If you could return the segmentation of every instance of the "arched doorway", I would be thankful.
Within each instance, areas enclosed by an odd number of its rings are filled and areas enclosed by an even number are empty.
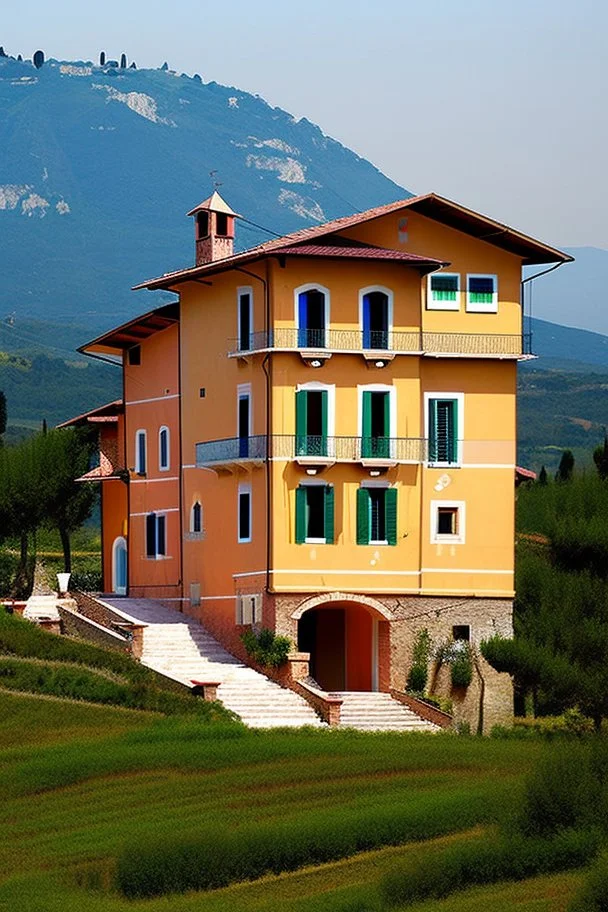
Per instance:
[[[118,595],[126,595],[127,587],[127,544],[125,538],[121,536],[116,538],[113,544],[112,559],[112,591]]]
[[[298,650],[310,653],[310,674],[325,691],[373,691],[379,689],[379,626],[388,627],[388,622],[364,605],[356,603],[338,603],[333,601],[307,609],[298,620]]]

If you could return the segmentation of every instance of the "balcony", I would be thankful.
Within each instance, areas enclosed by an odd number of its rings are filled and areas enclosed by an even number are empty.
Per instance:
[[[271,435],[268,457],[277,460],[294,461],[303,466],[325,467],[337,463],[359,463],[367,467],[388,467],[399,464],[417,464],[427,460],[427,442],[424,438],[350,437]],[[243,469],[262,465],[267,457],[266,436],[256,436],[247,438],[231,438],[196,444],[196,467],[210,467],[232,471],[238,468]]]
[[[247,340],[229,339],[229,357],[245,358],[260,352],[275,351],[297,351],[309,358],[321,353],[327,357],[334,353],[359,353],[370,360],[391,358],[398,354],[438,357],[465,357],[527,359],[531,356],[531,334],[504,334],[440,333],[415,330],[409,331],[369,331],[330,329],[275,328],[269,332],[262,331],[251,333]]]

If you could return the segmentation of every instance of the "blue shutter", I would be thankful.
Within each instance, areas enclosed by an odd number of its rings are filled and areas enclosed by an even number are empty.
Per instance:
[[[298,348],[304,348],[308,347],[308,296],[307,292],[301,292],[298,297]]]
[[[166,517],[163,515],[158,515],[156,519],[156,524],[157,528],[156,532],[157,540],[156,545],[157,551],[157,555],[166,555]]]
[[[368,349],[372,348],[371,339],[371,312],[369,295],[366,294],[363,298],[363,348]]]

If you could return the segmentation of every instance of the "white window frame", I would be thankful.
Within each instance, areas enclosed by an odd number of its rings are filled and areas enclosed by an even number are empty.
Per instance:
[[[498,313],[498,278],[497,274],[488,274],[466,273],[466,311],[474,313]],[[470,301],[469,278],[481,278],[493,280],[493,287],[492,302],[488,303],[478,303]]]
[[[466,505],[465,501],[452,501],[430,500],[430,538],[431,544],[465,544],[466,540]],[[458,532],[455,534],[439,534],[438,529],[439,508],[453,509],[457,511],[458,517]]]
[[[203,509],[201,501],[197,499],[192,504],[190,511],[190,518],[189,529],[190,533],[195,534],[203,534]],[[194,530],[194,510],[197,504],[200,508],[201,526],[200,530]]]
[[[159,471],[164,472],[170,470],[171,457],[170,446],[170,429],[164,425],[159,428],[158,443]],[[167,461],[165,465],[162,464],[161,457],[162,452],[161,443],[161,436],[163,432],[166,432],[167,446]]]
[[[298,487],[330,487],[334,488],[335,487],[333,483],[329,483],[318,479],[303,479],[298,480]],[[327,537],[317,538],[312,538],[306,537],[303,544],[327,544]],[[335,490],[334,492],[334,499],[335,497]]]
[[[241,295],[249,294],[249,315],[250,335],[253,335],[254,331],[253,324],[254,309],[253,286],[239,286],[236,291],[237,299],[237,351],[249,351],[249,349],[242,349],[241,317]]]
[[[460,273],[443,271],[436,271],[429,274],[427,278],[427,291],[426,310],[459,311],[461,302],[461,278]],[[433,276],[448,277],[457,277],[456,301],[434,301],[431,285],[431,280]]]
[[[453,399],[458,401],[457,414],[458,423],[457,430],[457,460],[455,463],[426,461],[425,465],[428,467],[437,467],[458,468],[462,466],[462,454],[464,438],[464,408],[465,394],[461,392],[438,392],[424,392],[424,432],[426,441],[430,440],[429,409],[430,400],[439,399]]]
[[[252,487],[250,483],[239,483],[238,487],[237,502],[237,539],[238,543],[251,543],[252,541],[253,526],[252,493]],[[249,495],[249,537],[241,537],[240,532],[240,517],[241,497],[244,493]]]
[[[253,409],[252,390],[251,383],[237,384],[236,415],[236,436],[239,437],[239,423],[240,401],[243,399],[248,399],[249,403],[248,412],[248,437],[252,437],[253,417]]]
[[[124,536],[119,536],[115,538],[112,547],[112,592],[118,595],[126,595],[128,584],[128,547],[127,542]],[[118,560],[117,560],[119,548],[125,550],[127,557],[127,576],[124,586],[117,586],[118,566]]]
[[[390,425],[388,437],[391,439],[397,438],[397,388],[391,384],[368,384],[357,386],[358,406],[358,437],[363,440],[363,392],[389,392],[389,417]],[[394,454],[392,452],[388,454],[392,458]]]
[[[134,462],[136,474],[145,475],[147,471],[148,465],[147,436],[147,431],[141,428],[136,430],[135,435],[135,458]],[[143,437],[144,441],[145,464],[142,469],[140,462],[140,437]]]
[[[328,457],[335,457],[335,384],[329,384],[317,381],[310,381],[296,386],[296,393],[302,391],[311,392],[327,392],[327,449]],[[294,426],[296,421],[295,404],[295,398],[294,401]]]
[[[393,323],[394,303],[394,294],[392,290],[387,287],[379,285],[373,285],[359,289],[359,323],[363,348],[364,320],[364,297],[368,294],[375,292],[379,292],[385,294],[388,300],[388,324],[387,328],[388,342],[388,350],[391,350],[392,346]]]
[[[307,283],[294,289],[294,318],[297,334],[299,334],[300,327],[299,322],[299,295],[304,292],[316,290],[324,294],[324,323],[325,333],[328,334],[330,329],[330,292],[328,288],[318,283]],[[329,340],[326,334],[326,343]],[[325,348],[331,347],[326,345]]]

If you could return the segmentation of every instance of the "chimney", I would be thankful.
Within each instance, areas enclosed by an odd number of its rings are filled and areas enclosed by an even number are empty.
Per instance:
[[[187,216],[195,216],[195,243],[196,265],[201,265],[233,255],[235,218],[241,217],[230,208],[216,190],[212,195],[189,212]]]

